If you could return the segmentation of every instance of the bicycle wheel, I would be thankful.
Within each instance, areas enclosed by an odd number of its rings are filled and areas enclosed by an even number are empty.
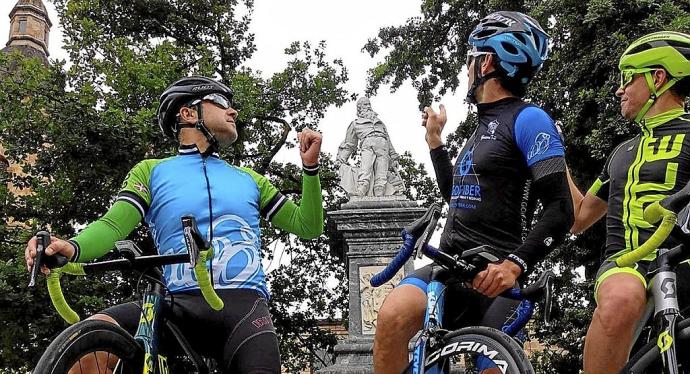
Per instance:
[[[448,333],[444,338],[445,342],[442,347],[432,352],[427,353],[425,368],[429,369],[434,365],[439,365],[442,372],[450,372],[457,368],[468,374],[474,373],[533,374],[534,370],[524,351],[515,340],[502,332],[493,328],[476,326],[465,328]]]
[[[124,329],[111,323],[97,320],[86,320],[69,327],[56,337],[43,354],[35,369],[34,374],[92,373],[141,373],[143,368],[143,352],[141,346]]]

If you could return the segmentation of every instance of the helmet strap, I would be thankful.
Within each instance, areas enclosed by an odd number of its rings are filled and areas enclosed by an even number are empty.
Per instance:
[[[176,128],[173,130],[176,136],[179,134],[180,129],[185,128],[194,128],[198,130],[202,133],[209,143],[209,147],[202,153],[205,155],[209,155],[218,150],[218,141],[210,130],[206,127],[204,122],[203,117],[202,103],[200,102],[194,106],[198,115],[198,119],[195,124],[185,123],[176,122]]]
[[[218,150],[218,142],[214,135],[205,125],[203,118],[202,103],[200,102],[195,106],[197,107],[198,119],[195,128],[199,130],[204,135],[208,142],[210,146],[202,153],[205,155],[209,155],[213,153]]]
[[[468,92],[465,101],[470,104],[477,104],[476,91],[481,85],[490,79],[494,78],[498,78],[500,76],[497,70],[495,70],[481,77],[481,66],[480,59],[476,59],[475,62],[473,72],[475,78],[472,85],[468,90]]]
[[[635,118],[634,122],[639,124],[650,109],[659,97],[674,85],[679,79],[677,78],[672,78],[663,86],[657,91],[651,72],[645,72],[644,76],[650,92],[650,96],[648,100],[639,112]]]

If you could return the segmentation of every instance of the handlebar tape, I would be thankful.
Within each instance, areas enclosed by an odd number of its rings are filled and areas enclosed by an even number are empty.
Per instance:
[[[202,294],[204,298],[211,307],[212,308],[217,311],[221,310],[224,306],[224,302],[220,299],[212,285],[209,273],[206,267],[207,258],[213,258],[213,249],[211,248],[207,250],[199,252],[199,260],[194,268],[194,272],[196,277]]]
[[[60,279],[63,273],[75,275],[85,275],[83,268],[83,264],[69,263],[60,268],[53,269],[47,277],[47,286],[50,298],[53,305],[61,317],[69,324],[74,324],[80,321],[80,318],[76,312],[68,305],[61,288]]]
[[[416,238],[406,232],[406,230],[403,230],[402,234],[404,242],[395,258],[379,273],[371,278],[370,283],[373,287],[378,287],[389,281],[404,265],[411,256],[414,249]]]
[[[615,262],[620,267],[630,267],[650,254],[662,244],[670,234],[677,220],[677,215],[672,211],[663,207],[659,202],[655,202],[646,208],[643,214],[646,221],[653,224],[660,220],[662,221],[657,229],[647,241],[636,249],[617,258]]]

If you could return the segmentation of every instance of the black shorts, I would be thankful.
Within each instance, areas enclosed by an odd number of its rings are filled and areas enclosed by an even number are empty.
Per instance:
[[[443,316],[444,328],[452,330],[468,326],[486,326],[501,330],[503,326],[513,315],[521,301],[514,300],[502,297],[490,298],[472,289],[459,285],[448,285],[445,292],[445,308]],[[431,279],[432,265],[427,265],[407,275],[398,286],[406,284],[418,287],[426,293],[427,286]]]
[[[221,289],[216,291],[226,306],[221,311],[214,311],[198,292],[178,293],[167,297],[163,312],[181,331],[196,353],[216,359],[226,373],[280,373],[280,358],[277,338],[265,297],[255,291],[238,289]],[[134,335],[138,326],[141,311],[140,302],[130,302],[111,307],[100,312],[114,318],[120,326]],[[170,346],[170,338],[162,344]]]

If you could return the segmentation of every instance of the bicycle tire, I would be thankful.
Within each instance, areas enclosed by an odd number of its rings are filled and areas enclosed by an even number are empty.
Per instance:
[[[38,374],[61,374],[68,373],[71,367],[88,355],[93,355],[97,352],[103,352],[113,354],[119,358],[116,368],[116,373],[128,374],[133,373],[141,373],[143,366],[143,350],[130,334],[120,327],[108,322],[97,320],[84,320],[66,329],[56,337],[46,350],[39,361],[33,373]]]
[[[516,341],[501,331],[489,327],[477,326],[463,328],[449,333],[444,338],[445,342],[441,348],[427,355],[426,368],[436,363],[440,363],[443,369],[449,368],[452,359],[459,356],[468,355],[475,357],[479,353],[483,353],[495,363],[504,374],[534,374],[534,370],[524,351]],[[439,355],[436,360],[433,355]],[[470,370],[465,373],[472,373]]]

